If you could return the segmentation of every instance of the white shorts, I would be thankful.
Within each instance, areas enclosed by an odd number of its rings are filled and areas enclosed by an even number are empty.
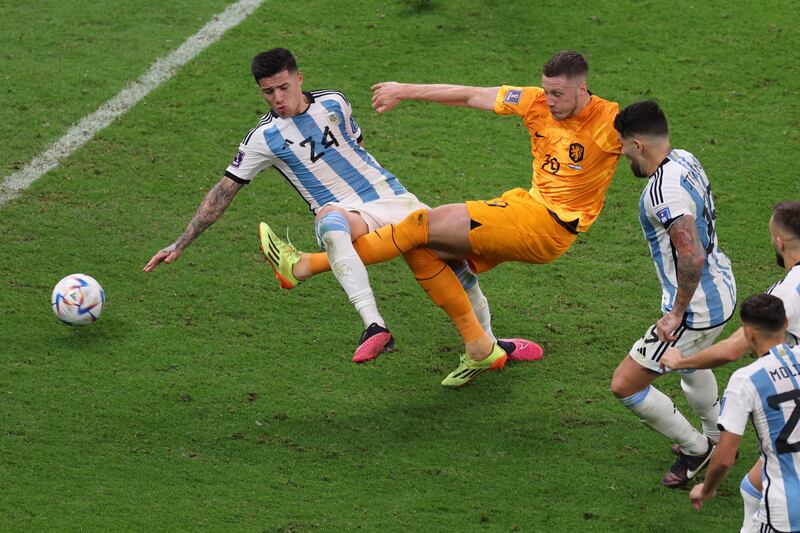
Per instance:
[[[710,329],[700,330],[687,329],[683,323],[675,332],[678,338],[674,341],[661,342],[656,333],[656,325],[652,325],[647,331],[644,336],[637,341],[630,350],[629,354],[634,361],[645,368],[661,374],[665,372],[659,365],[660,358],[666,350],[673,347],[681,351],[683,355],[688,356],[698,352],[712,345],[724,328],[725,324]],[[686,371],[680,370],[677,372],[686,373],[693,372],[693,370]]]
[[[332,202],[326,205],[333,205],[350,212],[355,212],[359,213],[367,224],[370,232],[376,230],[381,227],[400,222],[411,213],[419,209],[431,209],[427,205],[418,200],[414,194],[408,192],[391,198],[382,198],[355,206],[347,205],[337,202]]]

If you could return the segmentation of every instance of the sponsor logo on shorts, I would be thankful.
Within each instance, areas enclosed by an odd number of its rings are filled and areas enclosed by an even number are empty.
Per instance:
[[[521,89],[512,89],[508,90],[504,98],[504,103],[518,104],[521,96]]]
[[[672,218],[671,215],[670,211],[668,207],[665,207],[665,208],[658,210],[656,214],[659,220],[662,224],[666,224]]]
[[[230,166],[237,168],[240,166],[243,160],[245,155],[243,151],[238,151],[232,162]]]
[[[571,169],[579,171],[584,169],[583,168],[583,167],[579,165],[568,164],[568,167]]]

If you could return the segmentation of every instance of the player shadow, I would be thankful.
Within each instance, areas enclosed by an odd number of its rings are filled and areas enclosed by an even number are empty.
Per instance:
[[[478,435],[495,433],[497,429],[496,415],[499,409],[505,409],[511,394],[511,386],[505,386],[501,375],[486,376],[458,390],[442,389],[418,389],[413,393],[379,405],[370,402],[357,405],[345,412],[320,409],[298,419],[295,415],[279,424],[271,424],[274,434],[315,444],[318,436],[329,447],[362,455],[394,453],[410,446],[422,446],[473,440]],[[497,383],[487,383],[493,378]]]

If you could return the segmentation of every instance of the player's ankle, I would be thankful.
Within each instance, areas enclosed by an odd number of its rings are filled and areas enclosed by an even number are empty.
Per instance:
[[[312,275],[310,264],[310,260],[307,253],[302,253],[299,261],[293,265],[292,269],[292,273],[298,280],[303,281],[309,279]]]

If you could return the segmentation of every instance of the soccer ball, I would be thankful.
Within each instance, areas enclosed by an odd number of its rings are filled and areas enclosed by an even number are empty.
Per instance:
[[[66,276],[57,283],[52,293],[51,301],[53,311],[60,320],[70,325],[77,326],[89,324],[97,320],[102,312],[104,301],[104,292],[102,287],[93,277],[79,273]]]

